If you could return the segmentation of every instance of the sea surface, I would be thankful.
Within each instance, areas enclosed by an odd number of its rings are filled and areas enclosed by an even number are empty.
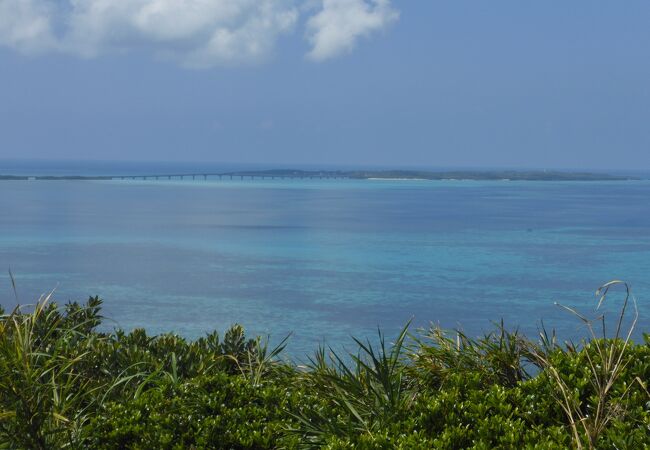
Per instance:
[[[602,182],[567,182],[348,180],[245,180],[85,181],[0,181],[0,302],[7,310],[17,303],[7,270],[14,272],[19,303],[32,303],[43,293],[55,289],[54,297],[60,302],[98,295],[104,300],[105,329],[143,327],[153,334],[170,331],[192,338],[241,322],[251,335],[270,334],[273,342],[292,332],[288,353],[301,357],[323,342],[336,347],[352,347],[350,336],[375,338],[378,326],[392,337],[410,319],[414,330],[432,323],[476,335],[489,331],[502,318],[507,326],[535,336],[540,325],[557,329],[560,336],[575,339],[588,333],[577,318],[553,303],[560,302],[593,317],[596,287],[618,278],[630,282],[640,310],[635,338],[650,330],[650,181]],[[601,309],[612,319],[621,305],[622,291],[617,290]]]

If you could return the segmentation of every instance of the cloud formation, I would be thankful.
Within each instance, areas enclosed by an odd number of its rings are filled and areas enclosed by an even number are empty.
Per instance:
[[[49,52],[54,51],[89,57],[97,56],[105,53],[144,49],[158,57],[174,61],[186,67],[208,67],[259,63],[271,57],[280,36],[293,32],[302,15],[307,15],[308,40],[313,45],[308,55],[311,59],[319,61],[350,51],[360,37],[367,36],[396,20],[399,14],[390,6],[389,0],[279,0],[0,0],[0,44],[25,53]],[[316,12],[309,6],[317,2]]]
[[[307,27],[309,40],[312,45],[312,49],[308,54],[309,58],[316,61],[322,61],[353,50],[358,40],[386,27],[399,18],[399,12],[390,6],[390,0],[371,0],[367,2],[363,0],[323,0],[323,9],[308,20]]]
[[[55,46],[55,41],[52,31],[50,18],[53,12],[52,8],[45,2],[37,0],[0,0],[0,44],[26,52],[41,50],[49,50]]]

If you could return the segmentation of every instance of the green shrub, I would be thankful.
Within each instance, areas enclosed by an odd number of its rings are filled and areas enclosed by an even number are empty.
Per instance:
[[[296,394],[276,382],[267,382],[257,386],[244,377],[234,376],[221,372],[211,376],[198,377],[189,382],[176,385],[170,383],[148,390],[138,397],[125,402],[113,402],[105,405],[87,428],[87,439],[85,443],[89,448],[169,449],[200,448],[229,449],[248,449],[277,448],[285,430],[292,422],[286,412],[296,400]]]
[[[280,358],[288,339],[271,348],[267,339],[247,338],[241,325],[233,326],[221,337],[215,332],[192,342],[174,334],[150,336],[142,329],[101,333],[96,331],[101,321],[101,300],[92,296],[85,305],[70,303],[61,308],[44,298],[30,310],[19,309],[0,315],[0,448],[33,449],[73,448],[172,449],[269,449],[273,448],[380,449],[513,449],[562,449],[571,447],[650,449],[650,336],[635,344],[619,325],[613,337],[592,335],[577,345],[560,345],[546,333],[537,343],[498,324],[494,332],[477,339],[435,329],[408,337],[406,326],[390,346],[381,332],[377,344],[355,340],[358,351],[345,356],[319,349],[307,367],[296,367]]]

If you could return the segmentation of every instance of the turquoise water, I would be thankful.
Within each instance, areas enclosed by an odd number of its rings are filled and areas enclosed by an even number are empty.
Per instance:
[[[373,336],[378,326],[392,334],[411,318],[416,328],[432,322],[478,335],[502,317],[508,325],[534,335],[541,321],[569,338],[585,334],[576,320],[553,304],[556,300],[589,313],[595,304],[594,289],[608,280],[618,278],[631,282],[640,306],[639,330],[650,330],[650,182],[538,182],[291,180],[198,181],[0,181],[0,266],[11,268],[17,281],[19,301],[28,304],[53,287],[60,302],[99,294],[104,300],[109,327],[143,327],[153,333],[173,331],[192,338],[240,322],[253,334],[270,334],[277,339],[293,331],[289,352],[301,355],[323,341],[336,346],[350,342],[349,336]],[[0,275],[0,303],[6,308],[16,303],[7,272]],[[604,308],[611,314],[618,306],[614,301]]]

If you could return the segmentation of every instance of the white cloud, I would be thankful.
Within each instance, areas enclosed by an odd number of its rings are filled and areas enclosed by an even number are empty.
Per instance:
[[[64,41],[65,47],[77,53],[92,56],[112,48],[127,49],[138,46],[152,48],[155,53],[187,66],[198,67],[260,62],[270,55],[279,36],[292,30],[298,18],[297,10],[291,2],[273,0],[72,0],[73,10],[69,16],[70,26]]]
[[[0,44],[27,53],[56,51],[88,57],[93,57],[106,53],[140,49],[188,67],[206,67],[257,63],[265,60],[272,55],[279,38],[294,29],[301,15],[311,15],[317,7],[319,12],[307,20],[309,39],[314,46],[308,55],[315,60],[322,60],[351,49],[359,37],[367,35],[385,26],[397,18],[397,12],[389,6],[389,0],[332,0],[307,0],[0,0]]]
[[[90,57],[108,52],[144,48],[159,56],[177,61],[182,65],[198,67],[260,62],[270,55],[279,36],[292,30],[298,19],[298,10],[293,0],[27,0],[0,0],[0,44],[25,52],[49,51],[54,50]]]
[[[47,3],[37,0],[0,0],[0,43],[25,52],[37,51],[43,49],[52,49],[55,45],[55,40],[52,33],[50,20],[51,10]]]
[[[399,12],[390,6],[390,0],[323,0],[323,9],[308,20],[307,27],[309,41],[312,45],[312,49],[308,54],[309,58],[316,61],[322,61],[353,50],[359,38],[368,36],[374,32],[385,28],[399,18]]]

